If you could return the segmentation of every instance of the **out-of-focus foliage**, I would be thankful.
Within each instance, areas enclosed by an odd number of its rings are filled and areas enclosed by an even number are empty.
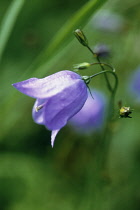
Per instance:
[[[140,209],[140,184],[139,180],[140,174],[140,133],[139,129],[140,117],[140,104],[136,104],[128,90],[130,78],[133,72],[140,64],[140,55],[139,51],[140,47],[140,2],[137,0],[126,0],[122,1],[118,0],[111,1],[95,0],[88,1],[84,0],[72,1],[56,0],[46,1],[40,0],[28,1],[21,1],[21,5],[17,6],[17,11],[13,10],[13,15],[16,14],[12,25],[9,19],[9,26],[6,31],[4,37],[5,41],[0,62],[0,156],[0,209],[5,210],[39,210],[47,209],[52,210],[69,210],[73,209],[84,210],[123,210],[125,209],[136,210]],[[42,77],[64,69],[72,69],[73,64],[85,62],[94,62],[95,60],[87,49],[78,43],[76,39],[73,35],[73,30],[77,28],[82,28],[88,38],[91,48],[100,43],[108,45],[111,57],[103,61],[107,63],[111,63],[115,68],[119,79],[119,86],[115,101],[115,120],[102,133],[98,133],[86,136],[75,133],[73,129],[68,126],[64,127],[58,135],[53,150],[50,145],[50,132],[45,127],[35,124],[32,119],[31,112],[34,100],[16,91],[10,84],[32,77]],[[17,1],[2,0],[0,3],[0,36],[5,25],[4,18],[8,18],[10,6],[13,2],[19,4]],[[119,112],[118,101],[122,100],[123,106],[129,106],[134,109],[131,119],[119,119]],[[90,86],[104,92],[109,96],[103,76],[98,76],[91,81]],[[90,75],[100,71],[100,66],[94,66],[87,70],[80,71],[82,75]],[[110,75],[110,80],[113,80]]]

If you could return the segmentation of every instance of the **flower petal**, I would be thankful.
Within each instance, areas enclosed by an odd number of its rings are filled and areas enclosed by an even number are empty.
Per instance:
[[[87,87],[83,80],[80,79],[75,81],[75,84],[72,85],[64,89],[64,90],[49,98],[48,99],[46,104],[44,108],[44,119],[45,125],[48,129],[52,130],[56,130],[61,128],[66,125],[67,121],[80,110],[83,106],[87,98]]]
[[[13,86],[21,92],[31,97],[36,98],[45,98],[49,97],[58,93],[67,87],[71,86],[75,81],[77,79],[81,79],[81,76],[74,72],[66,70],[62,71],[61,71],[49,76],[42,79],[34,78],[29,79],[24,81],[13,84]]]
[[[51,134],[51,145],[53,148],[54,144],[54,143],[56,136],[58,133],[60,129],[56,130],[53,130]]]
[[[44,111],[44,106],[39,110],[37,112],[37,107],[41,105],[44,105],[46,101],[46,99],[37,99],[33,107],[32,112],[32,116],[34,121],[38,124],[44,124],[44,115],[43,117]]]

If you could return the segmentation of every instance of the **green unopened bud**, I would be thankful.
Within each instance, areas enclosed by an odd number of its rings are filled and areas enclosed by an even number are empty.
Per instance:
[[[88,41],[86,37],[82,31],[83,30],[77,29],[74,31],[74,34],[79,41],[83,46],[88,46]]]
[[[82,78],[86,84],[89,84],[91,79],[90,76],[82,76]]]
[[[85,69],[91,66],[90,63],[84,62],[85,63],[75,64],[74,63],[73,68],[76,69],[81,69],[79,70]]]

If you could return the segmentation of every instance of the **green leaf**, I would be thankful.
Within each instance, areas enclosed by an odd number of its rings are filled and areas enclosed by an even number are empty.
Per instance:
[[[9,38],[15,23],[19,13],[23,5],[25,0],[13,0],[6,13],[2,21],[0,31],[0,59],[1,61],[2,57],[4,51]]]

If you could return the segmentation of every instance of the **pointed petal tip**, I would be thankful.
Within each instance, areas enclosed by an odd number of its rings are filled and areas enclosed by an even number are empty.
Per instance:
[[[51,136],[51,143],[52,149],[54,147],[54,143],[56,136],[58,133],[60,129],[56,130],[53,130]]]
[[[52,149],[54,146],[54,142],[51,142]]]
[[[14,83],[11,85],[17,89],[17,83]]]

